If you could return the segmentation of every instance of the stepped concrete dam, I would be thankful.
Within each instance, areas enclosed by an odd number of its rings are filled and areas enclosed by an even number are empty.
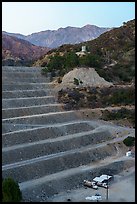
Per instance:
[[[2,178],[11,177],[18,182],[23,198],[24,202],[62,201],[61,199],[55,200],[55,197],[79,189],[83,188],[83,180],[87,179],[91,180],[95,177],[101,174],[109,174],[114,176],[125,170],[134,167],[135,163],[135,158],[125,156],[128,149],[123,142],[126,137],[135,135],[135,129],[117,125],[112,123],[83,115],[83,110],[64,110],[64,105],[58,102],[55,91],[49,76],[45,76],[41,74],[41,68],[35,67],[21,67],[3,66],[2,69]],[[66,201],[67,203],[67,197],[65,197]]]

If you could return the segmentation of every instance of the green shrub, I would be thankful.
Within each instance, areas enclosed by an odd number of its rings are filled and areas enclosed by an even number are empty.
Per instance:
[[[50,71],[55,70],[59,70],[63,68],[64,62],[64,57],[63,56],[59,56],[57,53],[55,56],[50,57],[50,60],[47,64],[48,70]]]
[[[127,138],[123,140],[123,143],[127,146],[133,146],[134,144],[135,138],[130,136],[127,137]]]
[[[48,71],[49,72],[47,67],[43,67],[41,70],[41,74],[47,76]]]
[[[74,67],[75,67],[79,65],[79,59],[77,55],[76,56],[75,52],[69,52],[70,53],[66,53],[64,56],[65,60],[65,66],[67,69],[70,68],[70,70]]]
[[[109,103],[112,104],[118,104],[116,105],[121,104],[126,105],[130,104],[134,104],[135,97],[135,93],[134,89],[127,88],[127,89],[122,88],[120,89],[115,89],[114,92],[112,92],[111,96],[109,98]]]
[[[22,194],[19,188],[19,186],[17,182],[16,182],[11,178],[7,178],[3,180],[2,183],[2,202],[20,202],[22,199]]]
[[[76,78],[74,78],[74,83],[75,85],[79,85],[79,80]]]
[[[92,67],[100,67],[101,65],[101,60],[100,56],[93,54],[95,55],[91,54],[88,54],[79,58],[79,65],[83,66]]]
[[[82,82],[81,79],[79,83],[82,84],[83,84],[83,80]]]

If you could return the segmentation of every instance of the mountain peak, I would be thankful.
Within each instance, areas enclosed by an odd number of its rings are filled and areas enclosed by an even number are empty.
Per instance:
[[[90,28],[94,27],[98,28],[98,26],[89,24],[85,24],[87,25],[83,26],[83,28]]]

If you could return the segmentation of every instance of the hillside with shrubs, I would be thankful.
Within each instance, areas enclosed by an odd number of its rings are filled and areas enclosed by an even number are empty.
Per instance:
[[[94,67],[98,74],[106,80],[114,83],[119,84],[134,83],[135,79],[135,24],[135,20],[132,20],[125,23],[120,27],[113,29],[104,33],[97,38],[93,40],[78,44],[74,45],[63,45],[56,49],[51,50],[43,57],[36,61],[33,65],[43,67],[43,73],[50,72],[57,76],[63,76],[75,67]],[[76,52],[81,51],[81,46],[86,46],[86,51],[87,51],[86,55],[81,56],[77,56]]]
[[[42,58],[35,62],[35,65],[42,66],[42,74],[47,74],[49,71],[51,74],[51,80],[56,79],[56,87],[63,87],[58,90],[58,101],[65,104],[65,110],[88,108],[93,109],[100,108],[104,108],[104,112],[102,109],[102,119],[109,120],[114,120],[117,122],[124,123],[126,120],[125,124],[134,127],[135,125],[135,111],[134,107],[135,103],[135,19],[127,22],[123,22],[122,26],[118,28],[115,28],[101,35],[97,38],[93,40],[78,44],[74,45],[63,45],[56,49],[51,50]],[[83,85],[84,79],[80,78],[79,80],[74,74],[73,86],[65,85],[63,80],[66,75],[76,68],[81,69],[81,74],[83,67],[88,69],[93,67],[98,74],[102,78],[108,82],[112,83],[113,85],[109,87],[99,86],[101,87],[85,86]],[[86,50],[85,55],[79,56],[76,53],[81,51],[82,46],[86,46]],[[108,107],[112,107],[113,111],[106,108]],[[89,78],[93,78],[90,75]]]

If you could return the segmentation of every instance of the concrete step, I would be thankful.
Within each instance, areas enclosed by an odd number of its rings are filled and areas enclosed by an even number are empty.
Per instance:
[[[51,104],[43,105],[32,106],[17,108],[10,108],[2,109],[2,117],[3,119],[17,117],[31,115],[41,114],[45,113],[54,112],[58,112],[64,109],[61,108],[65,105],[56,103],[55,104]]]
[[[12,122],[10,123],[8,122],[9,118],[8,120],[4,119],[3,118],[4,122],[2,122],[2,133],[5,134],[17,133],[19,130],[19,132],[21,131],[25,131],[26,129],[32,131],[31,127],[32,128],[34,128],[41,127],[39,128],[52,127],[57,127],[55,126],[60,127],[66,125],[68,125],[72,123],[72,129],[73,127],[73,123],[74,125],[74,129],[75,127],[75,123],[77,123],[80,121],[72,120],[68,121],[59,123],[58,122],[54,123],[50,122],[51,123],[35,124],[30,124],[24,123],[26,124],[18,123],[14,123],[13,120],[9,122]],[[81,121],[81,123],[83,122],[85,121]]]
[[[98,163],[98,167],[96,164],[80,166],[76,168],[73,168],[69,169],[39,178],[39,179],[30,180],[25,182],[19,183],[19,186],[22,192],[23,197],[26,202],[54,202],[52,201],[51,200],[52,196],[55,196],[62,192],[65,196],[66,191],[68,194],[67,198],[69,198],[70,198],[69,192],[72,190],[83,188],[83,182],[85,179],[92,180],[96,177],[102,174],[114,175],[114,176],[118,174],[124,170],[134,166],[134,162],[132,159],[120,157],[121,160],[119,160],[109,157],[107,162],[102,164],[103,163]]]
[[[89,145],[94,145],[98,143],[100,143],[107,140],[107,141],[114,138],[108,130],[103,131],[99,131],[95,129],[95,130],[88,131],[64,136],[59,137],[51,139],[52,138],[39,141],[32,142],[25,144],[15,145],[3,148],[2,151],[2,163],[3,165],[10,164],[16,162],[27,160],[46,155],[55,154],[60,152],[64,152],[70,150],[80,148]]]
[[[15,71],[21,72],[19,71],[24,72],[39,72],[37,73],[41,72],[41,69],[43,68],[39,67],[31,67],[19,66],[21,67],[15,66],[2,66],[2,71],[13,72],[17,72]]]
[[[75,111],[63,111],[61,112],[57,112],[42,114],[33,115],[17,117],[14,118],[2,119],[3,124],[4,123],[14,124],[19,124],[36,125],[44,125],[60,123],[74,121],[79,119],[79,117],[77,116]]]
[[[45,96],[43,97],[34,97],[18,98],[6,99],[2,99],[2,108],[4,109],[9,108],[24,107],[28,106],[41,105],[53,103],[55,103],[55,97],[53,96]]]
[[[2,123],[2,134],[4,134],[13,132],[23,130],[30,129],[31,128],[42,127],[42,125],[37,125],[33,124],[35,125],[31,124],[14,124],[6,123]]]
[[[15,72],[2,71],[2,78],[5,79],[3,78],[8,78],[9,80],[20,79],[24,79],[22,78],[27,79],[37,78],[39,81],[39,77],[41,80],[42,78],[45,79],[49,79],[50,77],[51,76],[46,76],[41,74],[41,72],[28,72],[14,71]],[[4,83],[4,80],[3,81]]]
[[[42,77],[42,76],[37,77],[34,75],[33,77],[33,75],[30,77],[25,77],[21,75],[22,76],[16,76],[15,78],[15,76],[11,78],[8,76],[2,76],[2,84],[6,84],[8,80],[8,83],[16,83],[14,82],[19,80],[22,84],[23,82],[28,83],[45,83],[43,82],[48,83],[50,82],[50,78],[46,77]]]
[[[15,83],[15,82],[12,84],[3,84],[2,89],[2,91],[10,91],[14,90],[12,91],[17,90],[29,90],[44,89],[49,89],[51,87],[52,83]]]
[[[25,97],[23,98],[30,97],[40,97],[44,96],[51,95],[52,90],[50,89],[37,89],[35,90],[23,90],[7,91],[3,91],[2,94],[2,98],[4,99],[8,98],[6,99],[15,98],[21,98]]]
[[[58,123],[53,125],[49,125],[46,127],[38,127],[21,130],[17,130],[13,132],[6,133],[2,135],[2,146],[5,147],[11,146],[19,144],[34,142],[47,139],[51,139],[59,137],[66,135],[79,133],[83,131],[90,131],[96,128],[92,120],[92,123],[88,121],[73,121],[69,123]]]
[[[19,182],[29,181],[29,180],[33,179],[37,179],[44,176],[55,173],[72,168],[75,168],[80,166],[83,165],[91,164],[92,165],[95,161],[99,161],[104,159],[109,156],[115,156],[117,152],[117,151],[114,145],[109,145],[109,146],[104,143],[104,144],[94,147],[91,145],[84,147],[79,148],[70,150],[69,151],[52,154],[34,158],[33,159],[17,162],[10,164],[4,165],[2,166],[2,170],[3,178],[8,177],[6,176],[11,177],[15,179]],[[11,157],[9,157],[10,161]]]

